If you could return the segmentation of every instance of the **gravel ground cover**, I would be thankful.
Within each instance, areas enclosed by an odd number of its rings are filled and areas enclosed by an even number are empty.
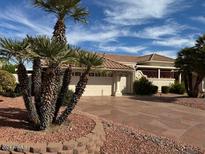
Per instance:
[[[174,102],[177,104],[186,106],[194,108],[199,108],[197,109],[205,110],[205,98],[179,98]]]
[[[25,143],[37,143],[54,142],[58,142],[69,141],[69,140],[78,138],[84,136],[88,134],[93,130],[95,126],[95,122],[91,119],[83,115],[75,114],[71,114],[73,115],[69,116],[68,122],[63,125],[59,127],[52,126],[50,130],[38,132],[37,131],[33,131],[29,126],[26,120],[26,113],[23,106],[23,102],[21,98],[16,98],[14,99],[2,97],[0,95],[0,141],[10,142]]]
[[[101,149],[101,153],[104,154],[203,154],[204,151],[203,151],[196,147],[181,144],[174,141],[170,139],[160,137],[148,134],[147,133],[140,130],[133,129],[123,125],[114,123],[104,120],[103,123],[106,135],[106,141]]]

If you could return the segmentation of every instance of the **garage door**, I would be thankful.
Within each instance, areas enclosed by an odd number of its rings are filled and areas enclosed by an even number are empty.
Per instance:
[[[111,96],[112,94],[112,86],[113,78],[111,77],[89,77],[88,83],[86,87],[85,91],[83,95],[86,96]],[[79,80],[79,77],[73,76],[71,82],[71,84],[69,88],[73,90],[75,90],[75,86]]]

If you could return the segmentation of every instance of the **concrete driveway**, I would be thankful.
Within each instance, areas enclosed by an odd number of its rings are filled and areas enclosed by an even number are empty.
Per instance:
[[[83,111],[117,122],[128,125],[135,128],[139,128],[157,135],[170,137],[182,142],[195,145],[205,149],[205,111],[197,109],[187,107],[170,103],[161,103],[153,101],[148,100],[139,100],[134,97],[130,97],[83,97],[79,103],[77,108]]]

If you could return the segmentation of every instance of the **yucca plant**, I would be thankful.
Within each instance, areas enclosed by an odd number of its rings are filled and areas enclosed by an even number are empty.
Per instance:
[[[91,68],[99,66],[103,64],[104,59],[103,57],[99,57],[96,53],[92,53],[84,51],[79,51],[78,54],[78,63],[85,69],[80,78],[76,86],[75,91],[71,99],[70,103],[68,103],[68,105],[61,115],[56,119],[55,123],[58,124],[62,124],[67,118],[74,108],[78,101],[81,97],[82,96],[87,84],[88,80],[88,75],[91,69]]]

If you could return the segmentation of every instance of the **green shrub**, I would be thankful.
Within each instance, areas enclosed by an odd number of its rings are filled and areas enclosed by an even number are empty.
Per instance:
[[[67,106],[69,103],[71,99],[74,92],[72,90],[68,90],[66,94],[65,99],[63,106]]]
[[[170,87],[168,86],[162,86],[162,93],[166,94],[169,93],[170,89]]]
[[[16,80],[14,76],[10,73],[4,70],[0,70],[0,93],[2,94],[7,92],[11,92],[15,90],[16,84]]]
[[[6,71],[10,73],[15,73],[16,71],[15,72],[16,66],[11,64],[6,64],[4,65],[3,65],[1,69]]]
[[[151,95],[157,93],[158,89],[158,87],[153,85],[152,82],[151,82],[144,77],[139,80],[137,80],[134,82],[133,89],[135,94],[140,95]]]
[[[180,94],[184,94],[185,92],[185,88],[184,84],[175,83],[171,85],[170,89],[170,93]]]
[[[152,89],[152,94],[156,94],[158,91],[158,86],[154,86],[153,84]]]

